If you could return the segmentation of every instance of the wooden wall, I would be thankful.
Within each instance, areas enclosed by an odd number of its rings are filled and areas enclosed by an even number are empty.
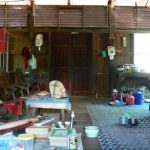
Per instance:
[[[27,71],[29,69],[25,67],[25,58],[23,56],[22,51],[24,47],[27,47],[29,50],[31,54],[32,51],[35,55],[37,59],[37,66],[39,70],[48,71],[48,66],[47,62],[48,60],[49,42],[48,34],[44,34],[44,43],[40,51],[37,46],[36,48],[34,42],[32,47],[31,42],[29,38],[29,33],[27,32],[11,32],[11,34],[8,33],[9,38],[8,38],[10,59],[10,69],[11,71],[15,71],[16,68],[22,68],[24,72],[25,71]]]
[[[103,94],[108,93],[108,89],[111,90],[111,70],[115,69],[116,65],[123,64],[129,64],[133,63],[133,46],[132,33],[140,31],[150,31],[150,8],[142,7],[121,7],[117,6],[111,9],[111,15],[108,14],[109,10],[109,6],[37,6],[39,5],[33,6],[6,6],[0,6],[0,27],[6,27],[9,31],[9,41],[10,63],[10,70],[14,72],[17,67],[22,68],[24,71],[28,69],[25,66],[25,62],[24,58],[21,53],[24,46],[28,46],[29,50],[34,51],[37,59],[37,67],[40,72],[44,72],[48,73],[49,78],[51,71],[50,65],[51,45],[51,40],[50,36],[51,32],[63,32],[61,31],[70,32],[74,31],[81,32],[89,32],[93,34],[92,43],[92,74],[93,82],[92,87],[92,91],[95,92],[95,78],[97,73],[100,73],[98,78],[100,84],[98,84],[99,88]],[[109,44],[109,36],[110,32],[110,28],[114,39],[113,40],[116,50],[115,60],[109,60],[109,57],[107,55],[104,59],[101,54],[102,50],[107,51],[107,47]],[[35,45],[35,35],[41,32],[44,36],[44,45],[42,46],[40,52]],[[126,37],[126,47],[122,46],[122,37]],[[33,14],[33,10],[34,8],[34,16]]]
[[[130,34],[126,33],[113,33],[114,39],[114,43],[116,50],[115,60],[109,60],[108,54],[104,59],[102,56],[101,51],[106,51],[107,53],[107,47],[109,44],[109,34],[105,33],[93,32],[92,35],[92,70],[91,68],[92,74],[92,92],[93,94],[96,90],[97,87],[101,94],[106,95],[109,93],[111,86],[109,85],[110,79],[109,81],[110,75],[110,65],[111,65],[115,68],[116,65],[121,64],[126,64],[133,63],[133,49],[131,49],[130,36]],[[22,50],[24,46],[28,47],[31,52],[31,44],[30,46],[31,41],[29,40],[29,36],[28,32],[12,32],[12,35],[10,35],[10,40],[9,44],[10,50],[10,65],[11,71],[15,71],[16,68],[22,68],[25,72],[29,68],[25,68],[24,59],[22,55]],[[33,50],[37,59],[37,68],[41,73],[45,73],[49,79],[51,73],[50,62],[51,42],[50,33],[46,32],[38,32],[43,34],[44,36],[44,45],[42,46],[40,52],[39,50],[35,45],[33,42]],[[126,47],[122,47],[121,40],[122,37],[126,37],[127,41],[126,43],[127,43]],[[34,33],[34,39],[36,38],[35,37],[37,33]]]
[[[122,64],[129,64],[133,63],[133,51],[132,44],[134,44],[130,42],[132,42],[131,39],[132,34],[127,33],[123,33],[117,32],[119,33],[113,33],[114,39],[114,43],[116,51],[116,55],[114,60],[112,62],[114,66]],[[124,47],[122,43],[123,37],[127,38],[126,39],[126,46]]]
[[[9,34],[10,32],[8,33],[9,41],[8,39],[9,46],[10,62],[10,69],[11,71],[15,71],[16,68],[22,68],[23,70],[27,69],[25,67],[25,63],[24,59],[22,55],[22,50],[25,46],[29,48],[29,50],[31,50],[30,47],[29,36],[28,32],[11,32],[11,34]]]

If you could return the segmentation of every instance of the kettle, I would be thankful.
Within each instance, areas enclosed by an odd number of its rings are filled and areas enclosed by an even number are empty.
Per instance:
[[[137,126],[139,122],[138,121],[137,119],[133,118],[129,119],[128,120],[128,124],[132,126]]]

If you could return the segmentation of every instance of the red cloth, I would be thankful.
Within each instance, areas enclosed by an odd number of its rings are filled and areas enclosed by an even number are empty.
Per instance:
[[[28,66],[28,61],[30,58],[30,53],[29,48],[25,46],[22,50],[22,56],[24,57],[25,67],[26,69]]]
[[[6,108],[10,113],[14,113],[16,115],[22,115],[22,99],[18,99],[20,100],[13,100],[6,102],[2,103],[4,104],[0,106],[0,108]]]
[[[6,50],[6,34],[7,30],[4,28],[0,28],[0,54],[4,54]]]

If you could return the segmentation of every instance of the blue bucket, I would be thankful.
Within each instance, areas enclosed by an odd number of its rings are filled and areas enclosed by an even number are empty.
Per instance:
[[[142,92],[136,91],[138,92],[133,93],[133,95],[135,98],[135,102],[134,103],[135,105],[139,105],[143,104],[144,98],[143,99],[144,96]]]

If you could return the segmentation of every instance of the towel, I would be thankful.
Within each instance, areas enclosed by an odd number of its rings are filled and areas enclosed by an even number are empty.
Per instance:
[[[0,54],[4,54],[6,51],[6,32],[7,32],[5,28],[0,28]]]

